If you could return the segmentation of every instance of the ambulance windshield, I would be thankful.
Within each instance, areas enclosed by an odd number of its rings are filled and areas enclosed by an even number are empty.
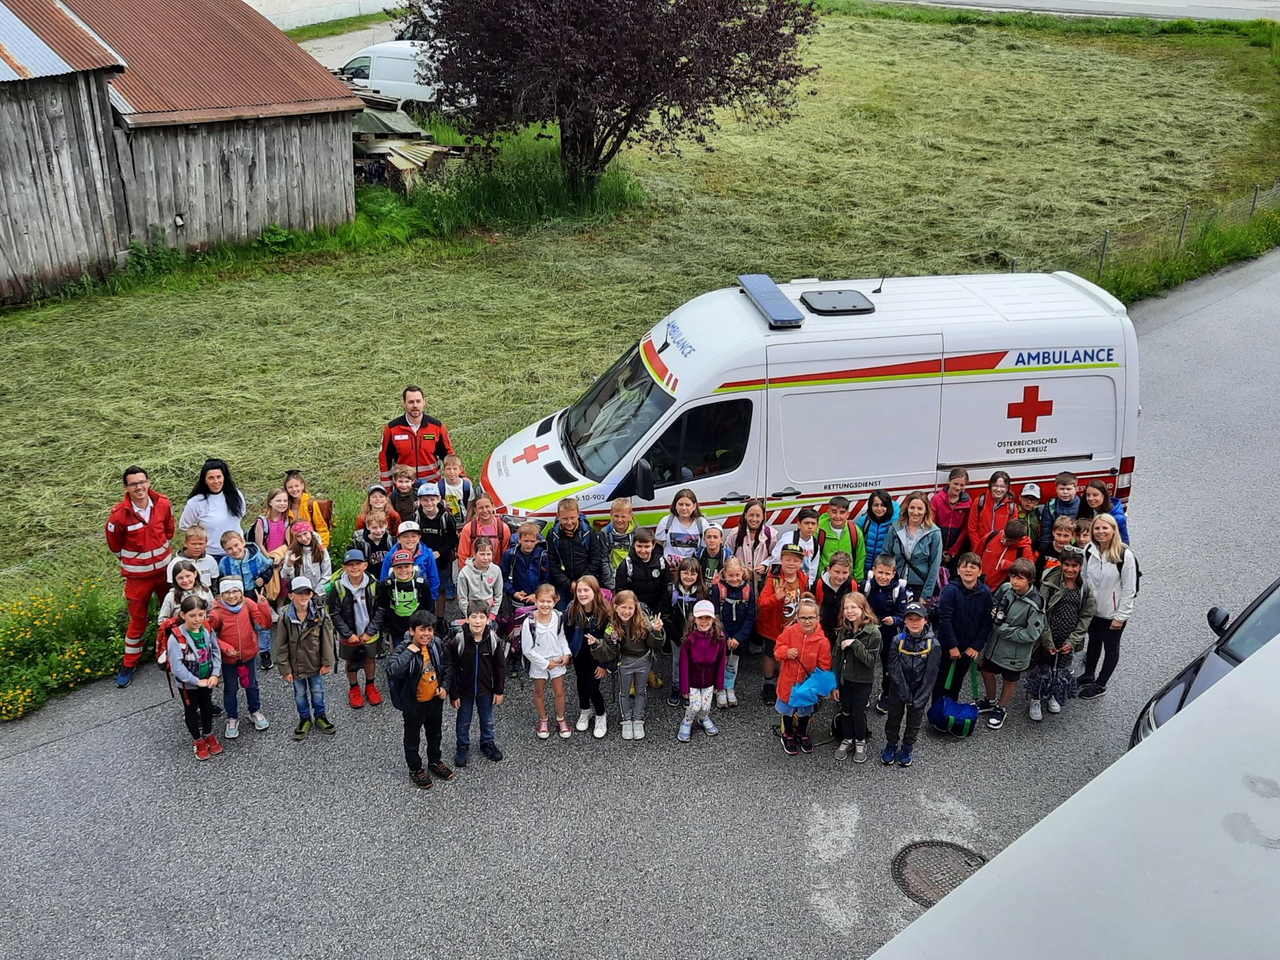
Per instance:
[[[674,399],[653,380],[636,347],[623,356],[606,374],[599,378],[569,410],[563,420],[562,443],[579,471],[597,481],[604,479],[674,404]]]

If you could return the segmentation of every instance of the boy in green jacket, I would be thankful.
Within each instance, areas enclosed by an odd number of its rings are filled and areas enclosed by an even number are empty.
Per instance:
[[[1005,719],[1007,706],[1015,691],[1022,672],[1028,668],[1034,647],[1041,639],[1046,624],[1043,600],[1034,587],[1035,569],[1033,562],[1024,558],[1015,561],[1009,571],[1007,582],[1001,585],[994,595],[992,613],[994,624],[984,649],[980,667],[986,696],[977,703],[980,713],[989,713],[988,726],[993,729],[1001,728]],[[997,673],[1004,679],[998,701],[995,700]]]
[[[819,577],[827,569],[836,553],[843,551],[849,553],[854,561],[853,571],[858,572],[864,570],[866,563],[866,544],[857,527],[849,521],[850,501],[842,496],[834,496],[829,501],[826,512],[819,518],[817,537],[821,551],[817,573]]]

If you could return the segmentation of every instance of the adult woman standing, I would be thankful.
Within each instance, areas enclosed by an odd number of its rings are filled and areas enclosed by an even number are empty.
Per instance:
[[[223,534],[229,531],[241,532],[241,519],[245,510],[245,500],[233,481],[229,465],[221,459],[211,458],[205,461],[179,520],[179,528],[184,531],[197,524],[208,532],[208,553],[219,561],[226,554],[220,542]]]
[[[1089,625],[1085,670],[1080,680],[1079,699],[1090,700],[1106,695],[1108,682],[1118,663],[1121,636],[1133,612],[1138,586],[1138,561],[1131,549],[1123,544],[1115,518],[1108,513],[1094,518],[1091,530],[1091,541],[1085,550],[1085,579],[1094,592],[1097,610]],[[1100,656],[1102,660],[1102,672],[1096,672]]]
[[[888,553],[894,557],[899,577],[905,578],[912,597],[927,602],[934,595],[942,559],[942,533],[934,523],[927,495],[922,491],[912,491],[903,501],[900,518],[894,525],[888,543]]]
[[[1077,519],[1088,519],[1108,513],[1115,518],[1120,538],[1125,545],[1129,544],[1130,540],[1126,514],[1122,502],[1111,498],[1105,482],[1099,479],[1094,479],[1087,484],[1083,492],[1083,499]]]

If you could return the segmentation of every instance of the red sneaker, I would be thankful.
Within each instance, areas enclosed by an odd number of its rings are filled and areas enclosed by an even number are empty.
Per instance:
[[[223,752],[223,747],[216,737],[217,736],[212,734],[205,738],[205,740],[208,750],[212,755],[217,755]]]
[[[364,694],[367,704],[375,706],[381,704],[383,698],[373,681],[370,681],[365,684]]]
[[[194,742],[193,747],[197,759],[203,761],[210,759],[211,755],[206,739],[203,738]]]
[[[360,688],[358,684],[352,684],[349,688],[349,700],[350,706],[354,709],[360,709],[366,704]]]

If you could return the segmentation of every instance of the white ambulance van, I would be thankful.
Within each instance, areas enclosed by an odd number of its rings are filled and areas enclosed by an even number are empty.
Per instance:
[[[481,481],[508,522],[554,520],[558,500],[574,495],[591,521],[607,518],[612,498],[630,496],[640,525],[653,525],[667,512],[677,489],[694,489],[705,516],[731,526],[750,497],[766,499],[769,522],[785,528],[805,505],[819,508],[838,493],[862,509],[870,493],[882,487],[898,498],[912,490],[934,491],[955,467],[967,468],[974,486],[982,486],[996,469],[1010,473],[1015,490],[1034,480],[1052,497],[1054,475],[1068,469],[1084,482],[1100,477],[1120,500],[1128,497],[1137,444],[1138,362],[1136,336],[1123,304],[1080,276],[1060,272],[777,284],[766,275],[739,276],[739,286],[710,292],[683,304],[653,328],[573,404],[511,437],[490,454]]]

